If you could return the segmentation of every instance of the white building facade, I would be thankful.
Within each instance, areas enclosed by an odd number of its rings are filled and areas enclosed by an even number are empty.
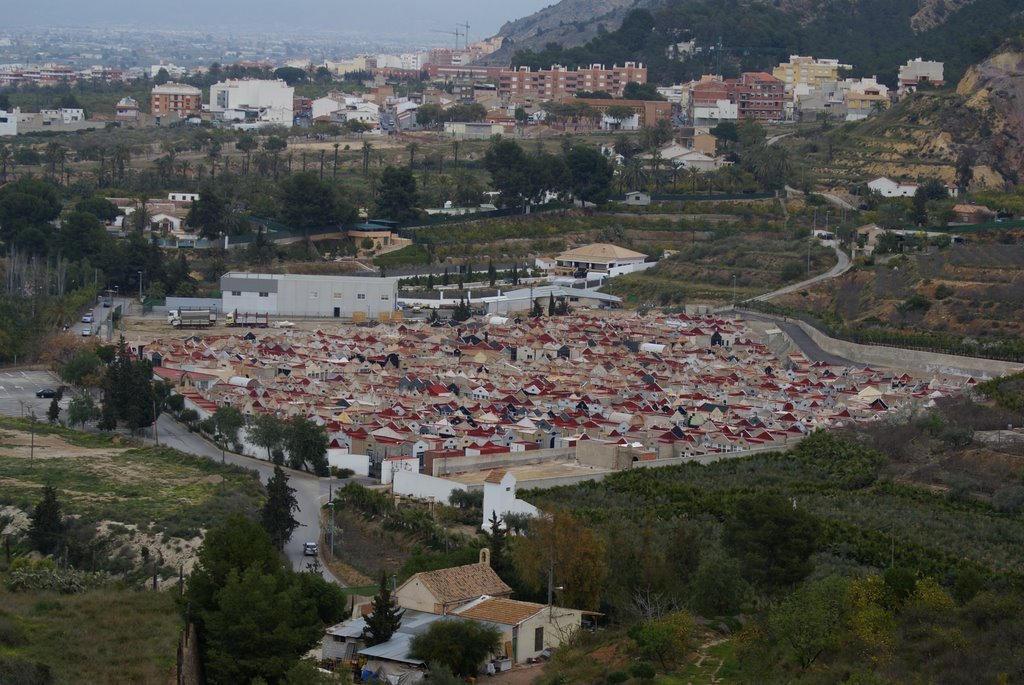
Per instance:
[[[369,319],[379,318],[383,312],[389,313],[395,310],[397,300],[398,278],[277,274],[230,272],[221,276],[222,305],[225,312],[236,310],[240,312],[265,313],[275,316],[339,318],[351,319],[361,315]]]
[[[13,136],[17,135],[18,129],[18,120],[20,113],[20,108],[14,108],[10,111],[0,110],[0,136]]]
[[[241,118],[248,123],[289,126],[293,125],[293,107],[294,89],[281,80],[266,80],[246,79],[221,82],[211,86],[209,107],[211,112],[220,118],[236,120]]]

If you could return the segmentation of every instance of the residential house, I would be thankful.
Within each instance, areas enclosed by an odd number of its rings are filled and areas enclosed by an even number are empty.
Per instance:
[[[581,626],[583,612],[579,610],[496,597],[481,597],[454,612],[462,618],[485,622],[497,626],[501,632],[501,650],[505,658],[520,664],[537,657],[547,650],[558,648],[565,641],[574,636]]]
[[[485,547],[480,554],[480,561],[477,563],[415,574],[397,588],[394,594],[397,604],[405,608],[437,614],[450,614],[459,608],[484,595],[496,597],[509,597],[513,591],[497,574],[490,565],[489,550]]]

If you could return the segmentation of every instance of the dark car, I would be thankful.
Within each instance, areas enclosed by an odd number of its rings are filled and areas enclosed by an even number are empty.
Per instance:
[[[36,397],[41,398],[53,398],[57,395],[57,391],[53,389],[49,388],[44,388],[36,391]]]

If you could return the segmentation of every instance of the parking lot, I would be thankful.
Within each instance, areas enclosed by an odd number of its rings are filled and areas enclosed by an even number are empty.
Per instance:
[[[36,392],[45,388],[58,389],[60,380],[50,372],[30,370],[24,371],[16,370],[0,372],[0,415],[15,417],[28,416],[34,413],[37,418],[45,420],[47,410],[51,404],[51,399],[36,397]],[[65,397],[61,404],[62,408],[66,408],[69,397]]]

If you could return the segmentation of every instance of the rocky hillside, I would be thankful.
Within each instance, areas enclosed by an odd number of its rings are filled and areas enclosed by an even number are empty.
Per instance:
[[[836,127],[820,142],[805,143],[796,150],[810,164],[821,183],[828,186],[850,186],[881,175],[910,180],[934,178],[967,186],[974,190],[999,189],[1019,183],[1024,165],[1024,111],[1017,103],[1024,102],[1024,49],[1009,45],[984,61],[969,68],[954,92],[925,90],[903,100],[891,110],[865,122]]]
[[[597,35],[599,25],[610,31],[618,28],[627,12],[632,8],[653,5],[652,0],[563,0],[526,17],[505,23],[497,34],[505,38],[508,48],[541,48],[548,42],[557,42],[565,46],[582,45]]]
[[[964,99],[964,109],[950,118],[946,128],[959,142],[970,150],[975,163],[991,167],[1008,182],[1017,183],[1021,181],[1019,175],[1024,167],[1024,108],[1020,107],[1024,99],[1024,49],[1018,46],[998,53],[981,63],[969,69],[957,87],[957,94]]]

